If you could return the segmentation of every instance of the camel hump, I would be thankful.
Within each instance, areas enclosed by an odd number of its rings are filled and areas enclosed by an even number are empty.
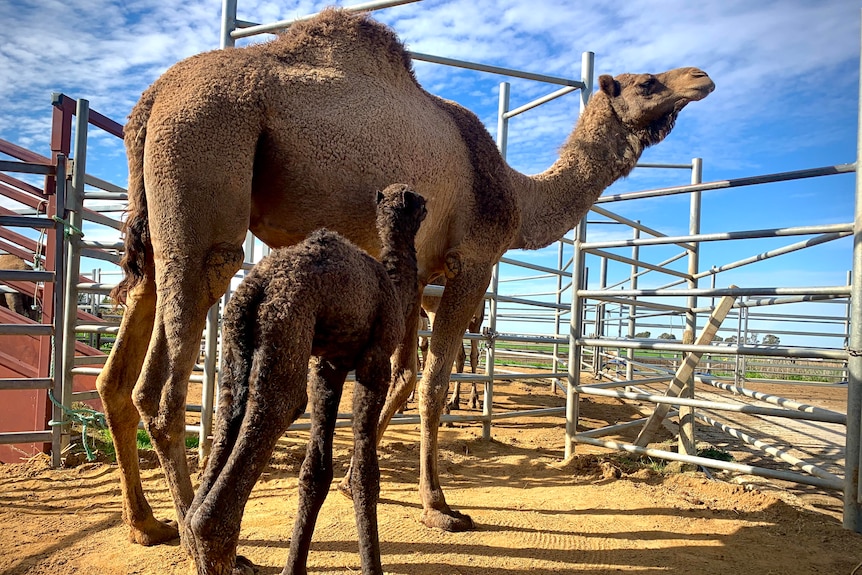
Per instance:
[[[387,70],[395,76],[406,77],[415,82],[411,58],[403,44],[393,30],[363,13],[356,14],[329,7],[313,18],[295,23],[277,39],[265,46],[279,59],[291,64],[330,67],[347,71],[362,72],[379,76]]]

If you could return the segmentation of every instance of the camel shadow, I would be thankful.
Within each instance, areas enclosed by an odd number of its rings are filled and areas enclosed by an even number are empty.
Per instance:
[[[624,511],[629,516],[658,518],[695,525],[703,519],[740,521],[744,526],[729,533],[662,528],[629,529],[613,521],[603,521],[601,530],[593,526],[581,532],[566,527],[582,520],[565,520],[565,526],[558,528],[507,521],[505,513],[496,515],[501,520],[478,525],[476,530],[467,534],[439,534],[420,525],[409,526],[398,541],[381,538],[381,552],[385,572],[397,575],[428,575],[447,574],[498,575],[528,572],[546,575],[576,572],[591,575],[604,575],[618,571],[635,571],[648,574],[733,572],[742,575],[782,572],[791,575],[827,571],[818,570],[826,564],[815,558],[797,557],[794,564],[778,560],[767,550],[780,547],[782,536],[794,530],[778,521],[792,514],[797,524],[811,522],[821,527],[821,537],[840,537],[843,545],[858,543],[858,535],[843,531],[837,523],[825,524],[817,513],[795,510],[779,500],[764,509],[748,512],[708,509],[682,511],[672,506],[636,507]],[[347,537],[315,540],[310,555],[331,556],[338,554],[355,554],[355,541]],[[829,563],[828,572],[849,572],[862,557],[857,544],[846,557]],[[536,505],[511,510],[523,516],[532,514],[549,515],[548,525],[560,524],[559,511]],[[582,509],[570,513],[586,517],[619,516],[620,509]],[[242,545],[280,548],[288,546],[285,542],[262,539],[241,540]],[[309,569],[315,573],[345,572],[345,567],[326,565]],[[260,566],[260,575],[281,573],[281,566]],[[800,535],[807,538],[817,530],[808,529]]]

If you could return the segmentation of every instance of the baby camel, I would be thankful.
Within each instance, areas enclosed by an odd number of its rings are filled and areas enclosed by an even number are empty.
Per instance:
[[[213,448],[199,488],[185,520],[198,575],[218,575],[244,571],[247,566],[235,560],[243,510],[252,489],[272,453],[278,439],[303,412],[311,395],[311,432],[299,479],[299,506],[284,573],[304,574],[315,521],[333,479],[332,442],[339,402],[348,371],[355,368],[356,382],[353,399],[354,465],[351,482],[363,574],[381,574],[376,508],[379,492],[379,471],[376,451],[378,419],[386,397],[391,375],[390,357],[404,336],[405,318],[418,299],[417,260],[413,241],[426,213],[425,200],[406,186],[395,183],[378,195],[377,225],[382,247],[380,263],[335,232],[321,229],[296,246],[278,249],[255,266],[236,291],[225,311],[224,343],[225,362]]]

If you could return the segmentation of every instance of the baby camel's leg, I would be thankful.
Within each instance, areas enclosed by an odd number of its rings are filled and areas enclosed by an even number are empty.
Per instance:
[[[291,365],[305,365],[300,357],[308,357],[308,351],[295,353],[272,348],[259,351],[258,363],[252,369],[244,414],[237,432],[235,418],[217,428],[214,446],[218,445],[219,453],[214,452],[207,465],[202,482],[188,516],[186,534],[191,541],[198,575],[223,575],[248,572],[253,568],[237,561],[236,551],[244,509],[253,488],[269,460],[277,442],[287,429],[303,412],[307,403],[305,369],[288,370]],[[220,402],[219,417],[225,415]]]
[[[200,483],[188,512],[188,518],[193,517],[196,511],[206,499],[213,485],[226,465],[236,445],[248,404],[248,381],[237,382],[233,380],[237,375],[232,368],[232,354],[238,352],[234,343],[228,339],[224,343],[225,359],[220,379],[219,399],[213,434],[213,442],[206,466],[201,476]],[[299,413],[305,409],[304,402]]]
[[[334,474],[332,466],[332,443],[338,408],[346,376],[347,370],[337,368],[327,361],[315,358],[309,367],[308,386],[310,397],[310,412],[311,420],[310,435],[305,459],[301,468],[299,479],[299,506],[290,543],[289,555],[283,575],[303,575],[307,573],[306,566],[312,535],[320,509],[326,497]]]
[[[357,384],[354,389],[353,410],[354,456],[355,468],[350,478],[358,531],[362,571],[363,575],[382,574],[377,518],[377,506],[380,489],[379,485],[380,477],[377,450],[377,427],[391,375],[390,360],[387,354],[378,349],[373,349],[356,371]]]
[[[391,419],[405,402],[416,386],[417,368],[417,355],[416,350],[418,342],[417,330],[419,323],[420,295],[424,286],[420,286],[412,312],[405,317],[405,332],[404,339],[395,350],[392,356],[393,365],[388,389],[384,405],[379,417],[376,439],[379,442]],[[351,477],[356,459],[354,454],[347,472],[337,487],[339,492],[346,497],[352,499],[351,485]]]

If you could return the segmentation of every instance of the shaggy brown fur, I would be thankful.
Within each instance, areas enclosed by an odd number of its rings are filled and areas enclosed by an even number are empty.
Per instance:
[[[425,92],[415,81],[406,52],[389,29],[365,16],[331,10],[294,27],[274,42],[202,54],[175,65],[148,89],[130,115],[125,134],[130,171],[124,293],[128,303],[113,351],[98,381],[121,470],[125,517],[133,540],[148,545],[176,537],[176,529],[155,519],[140,487],[135,435],[140,413],[152,437],[181,523],[194,496],[183,445],[186,390],[208,309],[221,295],[241,263],[243,240],[248,229],[272,247],[295,244],[320,227],[335,230],[375,256],[381,251],[375,231],[375,191],[393,182],[405,182],[427,199],[429,214],[416,239],[420,287],[442,273],[447,276],[424,375],[418,387],[421,422],[420,491],[424,524],[452,531],[471,527],[471,519],[450,509],[440,486],[437,468],[437,427],[446,401],[449,373],[463,334],[489,282],[493,265],[509,247],[539,248],[555,240],[578,223],[605,187],[631,170],[645,146],[662,140],[685,104],[706,97],[715,87],[705,72],[687,67],[655,75],[601,76],[599,87],[553,166],[537,176],[525,176],[507,166],[480,120],[466,109]],[[378,437],[415,384],[418,300],[393,360],[393,381],[379,422]]]
[[[29,318],[35,321],[39,321],[39,312],[34,306],[35,301],[32,295],[15,292],[0,292],[0,307],[5,307],[18,314]],[[31,270],[24,260],[17,256],[10,254],[0,254],[0,269],[7,270]]]
[[[379,473],[376,451],[376,427],[391,376],[389,357],[403,337],[404,320],[418,293],[414,239],[426,212],[424,199],[401,184],[386,189],[379,202],[377,223],[383,248],[380,263],[335,232],[319,230],[297,246],[277,249],[255,266],[236,291],[225,310],[224,331],[225,363],[213,449],[198,491],[188,513],[186,534],[191,541],[199,575],[218,575],[232,572],[244,506],[278,439],[305,410],[310,389],[312,428],[299,482],[300,500],[285,573],[304,573],[315,521],[333,478],[332,441],[339,402],[347,372],[356,369],[353,409],[354,448],[357,465],[351,484],[357,519],[363,574],[382,573],[377,530],[376,505],[379,492]],[[305,386],[310,356],[313,360]]]

